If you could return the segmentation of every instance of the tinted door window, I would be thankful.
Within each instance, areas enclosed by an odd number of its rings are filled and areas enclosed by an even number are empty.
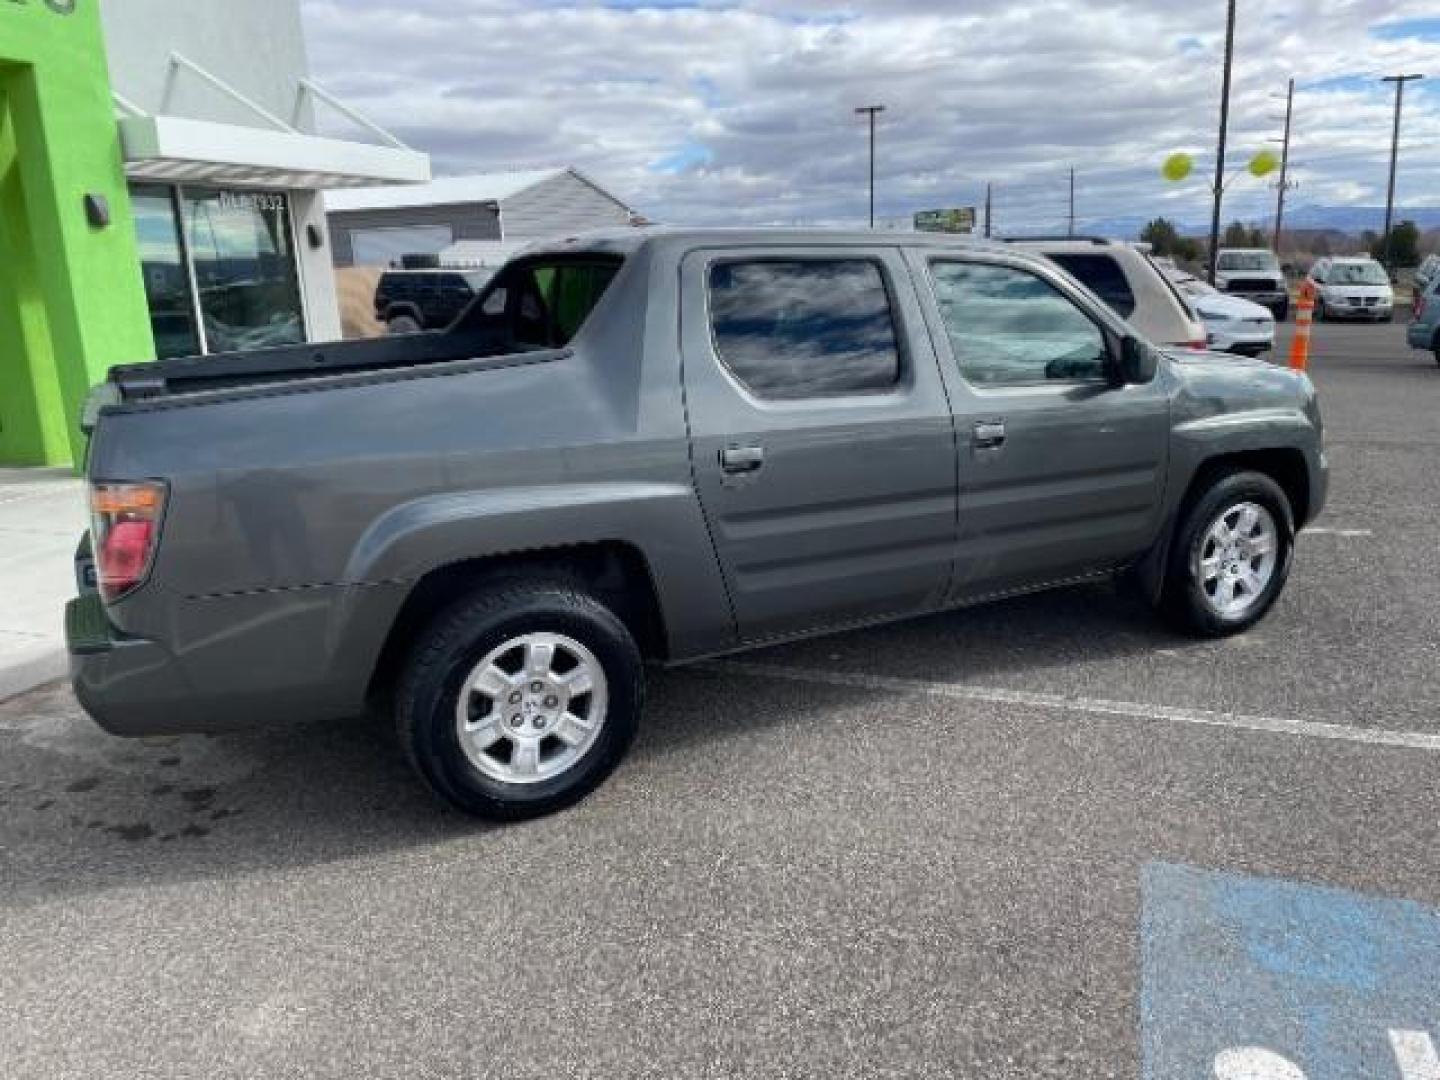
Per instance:
[[[709,282],[711,320],[717,350],[724,365],[750,392],[762,398],[787,400],[883,391],[894,387],[902,377],[897,337],[889,296],[879,266],[865,259],[829,260],[728,262],[711,267]]]
[[[1123,318],[1129,318],[1135,310],[1136,301],[1130,285],[1117,261],[1109,255],[1065,253],[1050,255],[1051,259],[1092,291]]]
[[[1107,374],[1107,346],[1100,328],[1068,298],[1034,273],[1009,267],[939,261],[932,270],[939,309],[961,372],[971,383],[982,386],[1023,385],[1050,381],[1103,380]]]

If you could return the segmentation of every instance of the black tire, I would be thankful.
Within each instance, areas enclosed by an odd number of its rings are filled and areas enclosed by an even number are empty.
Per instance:
[[[1248,470],[1214,474],[1195,494],[1180,519],[1170,555],[1161,604],[1162,613],[1181,630],[1202,637],[1224,637],[1244,632],[1261,620],[1284,590],[1293,559],[1295,523],[1289,500],[1278,484],[1266,475]],[[1257,600],[1239,616],[1221,616],[1209,604],[1199,566],[1208,528],[1229,509],[1246,502],[1259,504],[1269,511],[1275,523],[1277,548],[1273,574]]]
[[[387,324],[388,333],[392,335],[405,335],[423,332],[423,327],[417,319],[409,315],[399,315],[391,318]]]
[[[1313,318],[1313,322],[1321,322],[1326,321],[1326,313],[1323,299],[1317,298],[1314,305]]]
[[[623,622],[606,605],[568,582],[519,583],[507,580],[477,592],[438,616],[418,637],[397,688],[395,712],[398,737],[417,773],[439,797],[467,814],[495,821],[515,821],[541,816],[575,804],[602,783],[621,761],[633,741],[644,699],[643,661],[634,639]],[[473,668],[497,647],[524,634],[561,634],[586,647],[598,662],[607,683],[608,707],[593,742],[566,771],[534,783],[509,783],[483,773],[462,749],[456,709],[460,692]]]
[[[1276,321],[1280,323],[1287,321],[1289,314],[1289,304],[1287,300],[1286,302],[1279,303],[1273,312]]]

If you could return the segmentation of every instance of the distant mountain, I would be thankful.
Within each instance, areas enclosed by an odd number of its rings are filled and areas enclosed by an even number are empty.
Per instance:
[[[1285,217],[1286,229],[1333,230],[1358,236],[1367,229],[1378,233],[1383,228],[1384,206],[1302,206],[1287,210]],[[1153,216],[1129,215],[1082,222],[1080,229],[1086,233],[1134,240]],[[1395,222],[1413,220],[1422,231],[1440,228],[1440,207],[1422,208],[1408,208],[1401,206],[1395,210]],[[1181,234],[1203,237],[1209,230],[1209,220],[1180,220],[1175,222]],[[1273,227],[1273,215],[1262,218],[1244,220],[1246,225],[1268,229]],[[1227,216],[1222,220],[1227,226],[1234,218]]]

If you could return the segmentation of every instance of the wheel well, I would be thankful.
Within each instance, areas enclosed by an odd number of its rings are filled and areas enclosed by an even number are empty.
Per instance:
[[[1282,488],[1289,502],[1297,529],[1308,520],[1310,501],[1310,484],[1308,468],[1303,453],[1298,450],[1285,448],[1250,451],[1219,456],[1206,460],[1198,470],[1186,494],[1185,505],[1188,505],[1220,475],[1240,471],[1254,471],[1269,476]]]
[[[415,583],[388,633],[370,683],[369,696],[372,700],[385,696],[392,687],[415,635],[433,618],[460,597],[492,584],[522,580],[559,581],[582,587],[608,605],[626,625],[646,659],[667,659],[668,645],[662,613],[650,569],[639,549],[619,541],[595,543],[486,557],[449,564],[433,570]]]

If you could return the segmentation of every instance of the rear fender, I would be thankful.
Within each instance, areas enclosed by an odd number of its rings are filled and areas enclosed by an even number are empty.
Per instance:
[[[616,482],[515,487],[430,496],[401,504],[380,517],[358,541],[345,570],[346,598],[335,611],[333,655],[373,666],[396,613],[393,590],[382,587],[397,582],[414,582],[441,567],[488,557],[608,542],[624,542],[639,551],[650,569],[666,632],[668,654],[676,659],[727,649],[735,642],[735,627],[727,594],[694,490],[684,483]]]

